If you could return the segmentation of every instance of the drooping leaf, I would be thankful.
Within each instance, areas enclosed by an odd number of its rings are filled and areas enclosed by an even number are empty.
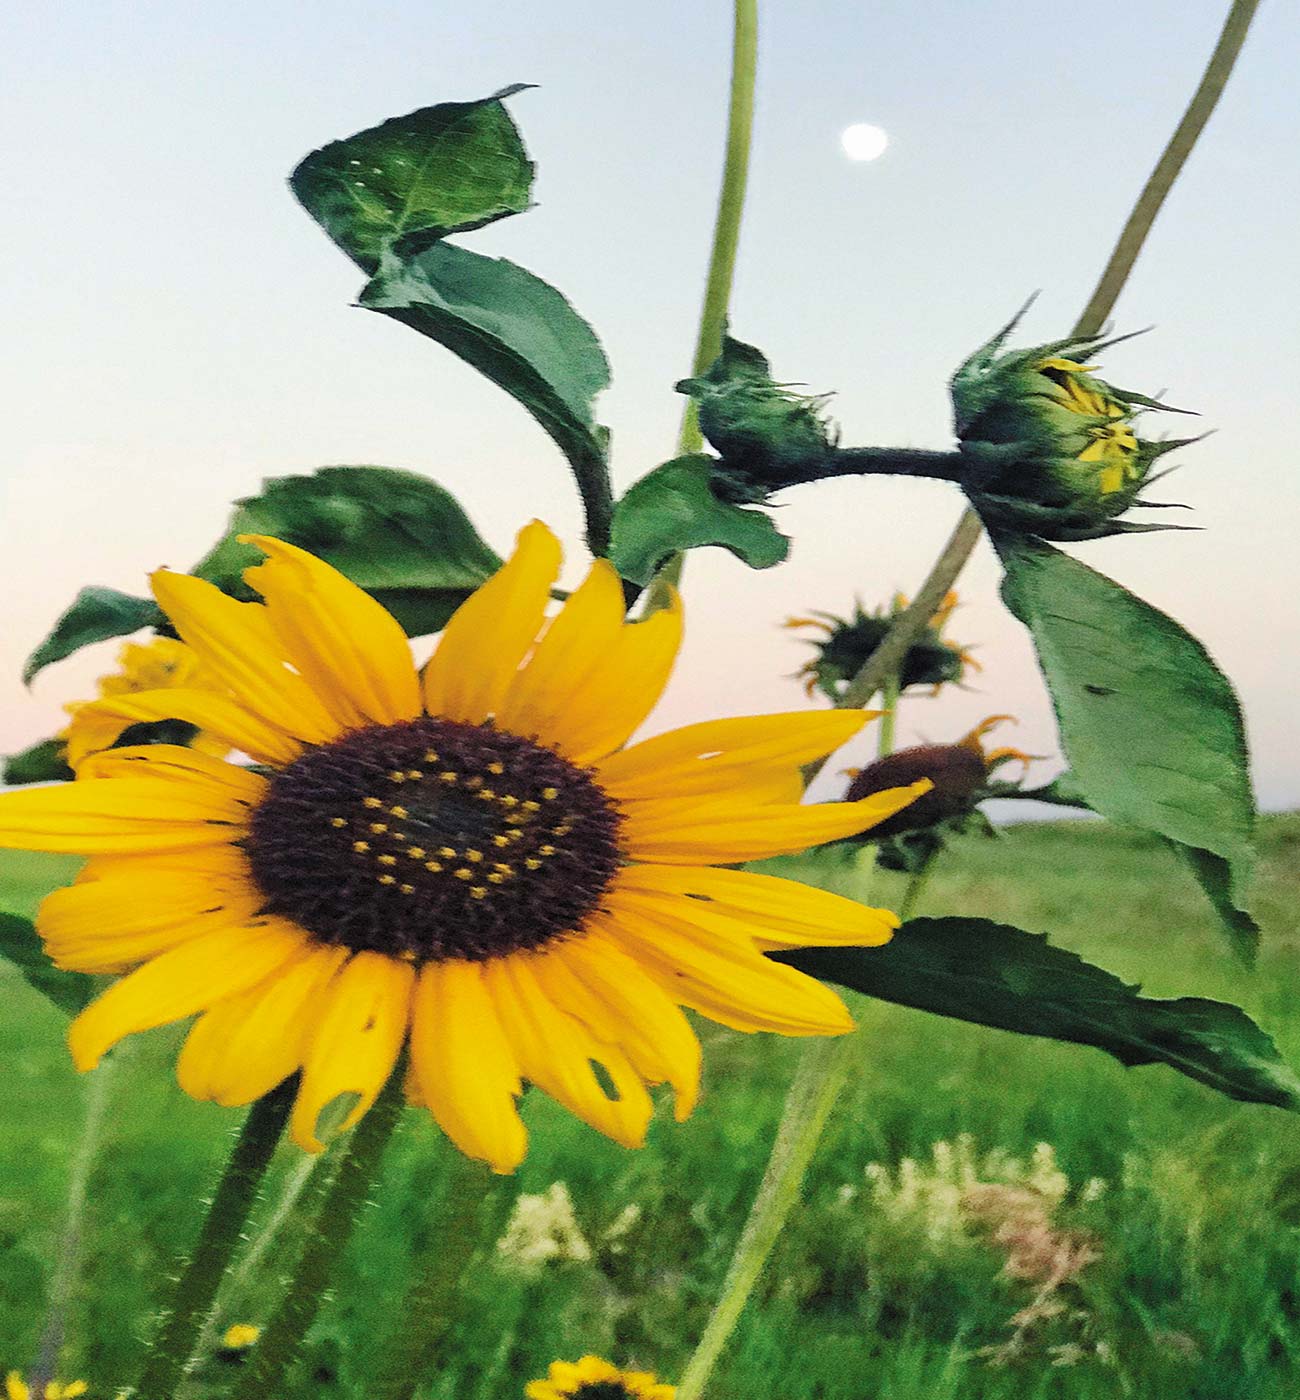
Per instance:
[[[21,751],[5,756],[0,771],[0,780],[7,784],[14,785],[70,780],[74,775],[64,759],[64,742],[58,739],[50,738],[36,743]]]
[[[1153,831],[1176,844],[1218,859],[1219,899],[1243,917],[1253,861],[1254,812],[1243,723],[1235,692],[1202,645],[1176,622],[1104,576],[1040,541],[997,540],[1006,573],[1001,592],[1010,610],[1030,629],[1054,706],[1075,789],[1092,809],[1111,819]],[[1206,869],[1204,856],[1194,855],[1193,869]]]
[[[391,610],[412,637],[439,629],[467,595],[501,566],[501,558],[484,542],[454,497],[436,483],[410,472],[373,466],[326,467],[313,474],[267,479],[261,494],[238,502],[225,536],[193,571],[238,597],[251,597],[241,571],[263,559],[257,547],[238,541],[242,534],[270,534],[308,550],[333,565]]]
[[[529,86],[519,83],[481,100],[443,103],[421,109],[324,146],[302,159],[289,180],[295,196],[341,249],[369,273],[377,271],[382,254],[392,247],[408,253],[448,234],[475,229],[528,208],[534,169],[503,100]]]
[[[705,546],[723,546],[753,568],[768,568],[785,560],[790,542],[763,511],[720,500],[711,486],[711,460],[703,454],[676,458],[656,468],[634,484],[615,506],[611,557],[620,574],[638,584],[646,584],[666,558],[674,552]]]
[[[1237,906],[1232,893],[1232,870],[1227,860],[1209,851],[1170,840],[1169,844],[1187,866],[1207,897],[1237,957],[1245,966],[1253,966],[1257,957],[1261,934],[1260,927],[1249,912]]]
[[[1026,930],[982,919],[949,917],[910,919],[887,944],[876,948],[836,947],[786,950],[769,956],[814,976],[890,1002],[977,1024],[1100,1048],[1127,1066],[1162,1063],[1235,1099],[1300,1111],[1300,1079],[1282,1059],[1271,1039],[1237,1006],[1201,998],[1149,999],[1114,975]]]
[[[89,644],[133,633],[145,627],[161,625],[165,619],[153,600],[123,593],[110,588],[90,586],[81,589],[74,601],[58,620],[50,633],[28,658],[23,671],[23,679],[28,685],[45,666],[65,658]]]
[[[83,974],[58,969],[49,961],[33,923],[27,918],[11,913],[0,912],[0,953],[11,963],[31,986],[69,1016],[79,1013],[95,995],[96,988],[93,979]]]
[[[509,260],[487,257],[447,243],[438,243],[404,259],[388,253],[359,299],[361,305],[402,322],[452,351],[511,395],[538,421],[570,462],[592,520],[593,548],[604,543],[599,537],[608,529],[609,489],[607,474],[608,430],[595,422],[594,400],[610,383],[609,365],[596,334],[558,290]]]

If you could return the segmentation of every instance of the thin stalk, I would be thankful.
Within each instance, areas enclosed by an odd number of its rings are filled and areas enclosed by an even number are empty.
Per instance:
[[[225,1168],[195,1248],[178,1281],[169,1312],[134,1393],[138,1400],[172,1400],[222,1279],[243,1236],[245,1225],[291,1108],[296,1086],[292,1079],[256,1102],[248,1113]]]
[[[900,920],[905,923],[911,918],[922,894],[937,863],[937,851],[931,853],[912,875],[905,890],[898,912]]]
[[[854,1060],[855,1042],[852,1035],[812,1042],[803,1053],[784,1106],[773,1149],[747,1221],[730,1264],[721,1294],[677,1388],[677,1400],[697,1400],[744,1308],[791,1209],[799,1197],[804,1174]]]
[[[733,50],[726,152],[704,299],[692,365],[692,375],[702,374],[720,354],[732,287],[749,167],[756,72],[758,25],[757,0],[734,0]],[[678,456],[699,451],[703,444],[693,400],[687,403],[678,442]]]
[[[898,705],[901,697],[900,674],[896,671],[884,679],[882,687],[882,708],[884,712],[880,718],[877,750],[881,759],[893,751]]]
[[[1096,334],[1109,316],[1146,241],[1157,216],[1219,100],[1238,58],[1259,0],[1234,0],[1219,38],[1194,95],[1135,204],[1092,293],[1072,332],[1075,336]],[[910,607],[901,614],[885,640],[852,681],[841,702],[844,707],[861,707],[869,703],[884,677],[925,628],[937,603],[954,584],[983,531],[976,512],[967,509]],[[876,660],[889,649],[881,664]]]
[[[485,1219],[492,1228],[499,1227],[504,1206],[515,1198],[503,1177],[493,1176],[485,1166],[462,1155],[448,1144],[449,1164],[441,1197],[425,1224],[424,1236],[414,1252],[411,1286],[395,1315],[397,1319],[377,1374],[367,1387],[367,1400],[412,1400],[442,1358],[447,1336],[458,1317],[461,1284],[485,1234]]]
[[[327,1189],[311,1194],[303,1204],[308,1234],[285,1294],[252,1350],[231,1400],[262,1400],[282,1394],[283,1382],[326,1295],[334,1265],[349,1240],[358,1215],[377,1176],[384,1151],[399,1120],[404,1101],[404,1067],[400,1062],[383,1091],[346,1142],[340,1145],[340,1165]]]
[[[747,182],[751,143],[758,40],[758,0],[734,0],[733,40],[726,150],[704,297],[692,365],[692,375],[702,374],[720,353],[730,302]],[[684,555],[677,551],[666,561],[652,582],[646,601],[646,616],[667,604],[666,585],[680,584]],[[686,401],[677,447],[678,456],[698,452],[703,445],[695,401]]]
[[[100,1145],[112,1079],[121,1060],[111,1057],[93,1074],[84,1079],[84,1112],[81,1134],[69,1174],[65,1221],[59,1244],[56,1268],[51,1282],[46,1320],[34,1365],[28,1379],[33,1394],[41,1394],[45,1385],[55,1378],[66,1331],[69,1310],[82,1259],[83,1226],[90,1176]],[[119,1057],[127,1047],[121,1047]]]

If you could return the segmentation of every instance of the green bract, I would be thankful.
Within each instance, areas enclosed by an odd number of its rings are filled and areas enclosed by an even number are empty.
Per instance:
[[[1077,540],[1167,527],[1120,520],[1131,507],[1152,505],[1138,495],[1154,479],[1151,469],[1160,456],[1195,439],[1152,441],[1138,435],[1139,416],[1148,411],[1175,411],[1149,397],[1118,388],[1094,376],[1085,361],[1114,343],[1099,336],[1077,336],[1005,354],[1001,349],[1020,318],[1016,318],[963,363],[950,381],[956,432],[966,465],[962,485],[989,527],[1054,540]]]

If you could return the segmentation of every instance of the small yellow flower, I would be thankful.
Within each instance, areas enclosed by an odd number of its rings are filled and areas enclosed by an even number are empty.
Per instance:
[[[202,664],[197,653],[182,641],[159,636],[145,643],[128,642],[119,650],[119,671],[101,677],[96,685],[100,700],[151,692],[180,691],[221,692],[220,683]],[[64,706],[71,718],[69,725],[57,736],[66,743],[67,762],[74,770],[92,753],[109,748],[131,724],[130,720],[103,710],[92,702],[80,701]],[[201,729],[187,744],[197,751],[221,757],[230,752],[229,742]],[[162,713],[155,718],[165,720],[173,717]]]
[[[803,1036],[845,1034],[854,1024],[831,988],[762,954],[805,944],[878,945],[892,936],[896,916],[811,887],[731,867],[861,832],[917,798],[927,782],[852,803],[803,805],[799,766],[851,739],[868,719],[862,711],[755,716],[693,725],[625,747],[666,685],[683,632],[680,603],[630,624],[618,574],[601,559],[546,626],[561,548],[537,521],[522,530],[515,555],[454,614],[422,673],[398,622],[356,584],[305,551],[267,536],[248,537],[268,558],[244,576],[265,602],[239,602],[201,579],[160,571],[153,591],[179,633],[223,688],[124,693],[92,704],[97,723],[183,718],[254,759],[256,769],[169,744],[119,748],[85,759],[73,784],[0,794],[0,845],[89,855],[78,882],[43,901],[37,925],[57,966],[83,972],[124,974],[71,1024],[69,1042],[77,1068],[88,1071],[124,1036],[197,1015],[176,1066],[184,1091],[229,1107],[250,1103],[301,1071],[290,1131],[306,1151],[322,1151],[319,1117],[341,1095],[353,1098],[342,1132],[366,1114],[409,1044],[408,1090],[464,1153],[510,1173],[524,1157],[528,1137],[516,1107],[525,1079],[619,1144],[640,1146],[654,1109],[646,1085],[671,1084],[681,1122],[698,1098],[701,1047],[682,1006],[736,1029]]]
[[[70,1383],[48,1382],[41,1393],[43,1400],[74,1400],[86,1394],[89,1385],[84,1381],[79,1380]],[[14,1369],[6,1374],[4,1385],[6,1400],[32,1400],[32,1391],[19,1372]]]
[[[586,1355],[576,1362],[553,1361],[546,1377],[529,1382],[523,1391],[528,1400],[673,1400],[677,1389],[672,1385],[658,1382],[654,1373],[620,1370],[607,1361],[593,1355]]]
[[[1097,464],[1097,490],[1103,496],[1113,494],[1139,480],[1143,474],[1139,453],[1139,441],[1131,423],[1133,412],[1101,389],[1099,381],[1081,378],[1095,372],[1098,366],[1086,366],[1064,357],[1054,356],[1043,360],[1035,368],[1058,388],[1052,397],[1063,407],[1076,414],[1093,419],[1108,419],[1113,421],[1095,424],[1087,429],[1087,443],[1076,455],[1076,460]]]
[[[261,1334],[261,1329],[257,1326],[244,1323],[238,1323],[230,1326],[222,1336],[222,1346],[229,1350],[245,1350],[257,1342]]]

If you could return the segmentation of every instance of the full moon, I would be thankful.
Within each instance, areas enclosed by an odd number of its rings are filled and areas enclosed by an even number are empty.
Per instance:
[[[842,148],[849,159],[856,161],[871,161],[882,155],[887,148],[889,139],[887,134],[881,127],[871,124],[859,123],[851,125],[844,130],[841,137]]]

